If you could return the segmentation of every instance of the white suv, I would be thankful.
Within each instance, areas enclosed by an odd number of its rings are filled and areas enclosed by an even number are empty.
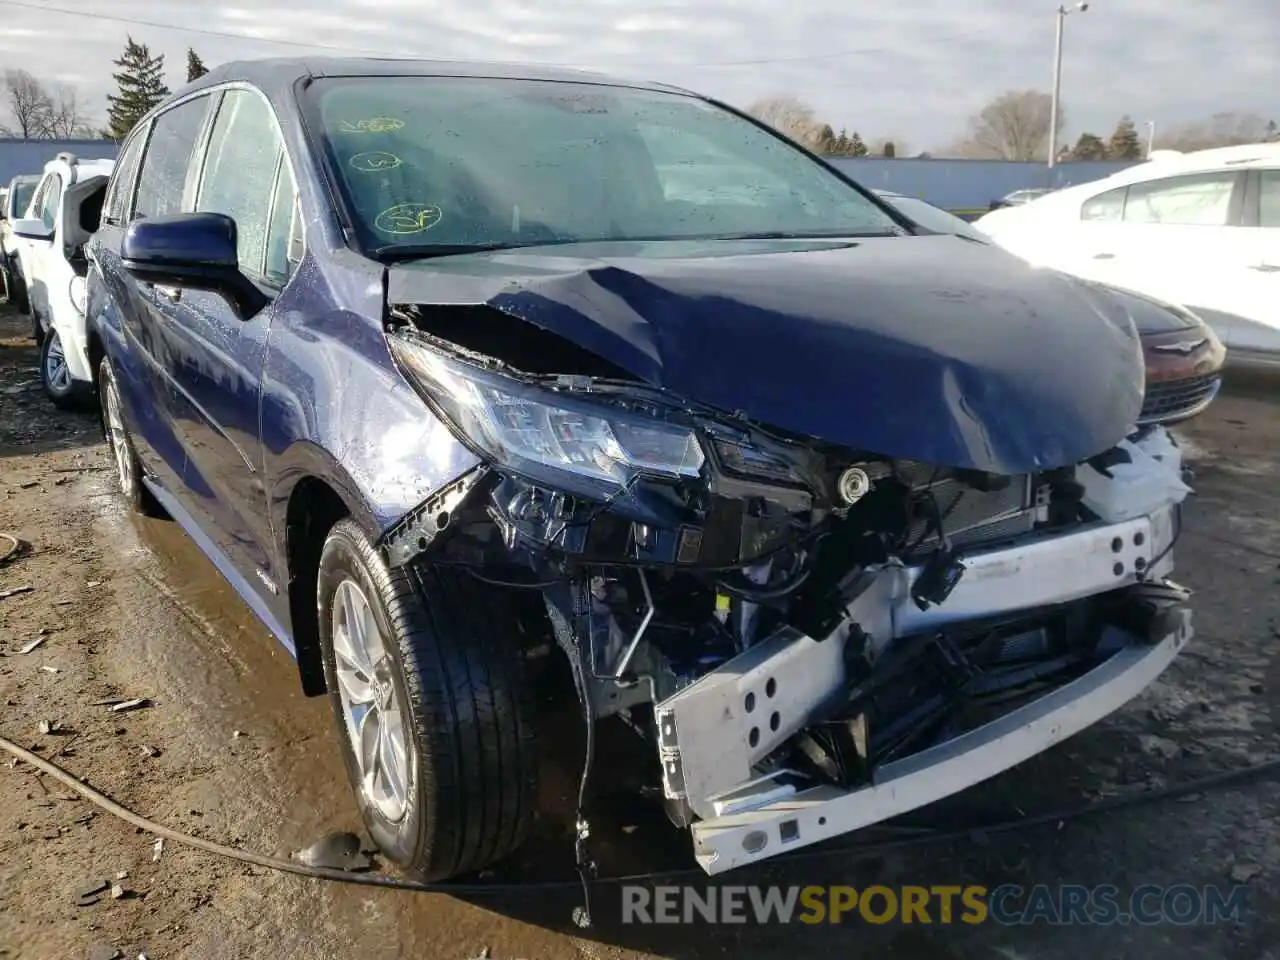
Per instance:
[[[1020,206],[993,211],[973,224],[997,243],[1032,262],[1183,305],[1207,320],[1227,346],[1229,362],[1280,362],[1280,143],[1228,147],[1185,154],[1157,150],[1149,161],[1094,182],[1061,190]]]
[[[36,332],[41,341],[41,374],[46,393],[55,405],[62,407],[84,406],[94,399],[93,377],[87,350],[87,334],[84,316],[86,261],[83,248],[98,227],[107,185],[115,162],[108,159],[80,159],[69,153],[61,153],[47,164],[26,216],[11,223]]]
[[[25,286],[16,247],[17,241],[12,229],[13,222],[26,215],[30,202],[41,179],[41,175],[21,175],[12,179],[4,192],[3,205],[0,209],[0,279],[3,283],[3,294],[7,301],[24,314],[29,312]],[[37,323],[35,329],[39,334],[39,328]]]

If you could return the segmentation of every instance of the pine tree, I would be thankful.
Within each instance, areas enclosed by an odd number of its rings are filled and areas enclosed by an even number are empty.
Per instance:
[[[1125,115],[1121,119],[1110,138],[1107,148],[1107,156],[1113,160],[1129,160],[1138,159],[1142,154],[1142,146],[1134,124],[1129,116]]]
[[[850,156],[851,142],[846,131],[843,127],[832,142],[829,152],[829,156],[842,157]]]
[[[1107,159],[1108,153],[1108,147],[1099,137],[1091,133],[1083,132],[1079,137],[1071,152],[1071,159],[1077,161],[1098,161]]]
[[[208,73],[208,71],[199,55],[190,47],[187,52],[187,82],[190,83]]]
[[[896,158],[896,146],[893,140],[885,140],[883,147],[883,157],[888,158]]]
[[[865,143],[856,130],[855,130],[849,138],[849,155],[856,157],[864,157],[868,155],[868,150]]]
[[[118,93],[109,95],[108,126],[111,137],[118,141],[126,137],[142,116],[168,96],[170,92],[163,80],[164,54],[152,56],[146,44],[136,44],[129,36],[123,55],[113,62],[120,70],[112,75],[118,86]]]

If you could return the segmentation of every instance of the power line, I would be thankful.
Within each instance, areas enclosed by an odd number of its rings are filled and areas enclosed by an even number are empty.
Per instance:
[[[348,47],[302,41],[259,37],[227,31],[221,31],[195,27],[189,27],[137,18],[78,10],[19,0],[0,0],[0,6],[13,7],[45,13],[52,13],[192,34],[239,41],[272,44],[297,48],[328,50],[347,53],[360,53],[378,56],[388,56],[387,51],[367,48]]]
[[[240,33],[185,26],[138,18],[78,10],[21,0],[0,0],[0,5],[46,13],[52,13],[236,41],[269,44],[301,49],[326,50],[341,53],[388,57],[394,55],[385,50],[343,46],[294,40],[259,37]],[[668,62],[651,62],[648,66],[669,69],[699,69],[811,62],[902,51],[902,47],[884,45],[794,56],[692,63]],[[991,33],[991,28],[982,28],[954,34],[913,40],[913,46],[949,43]],[[543,62],[529,61],[531,65],[561,67],[573,66],[560,62]]]

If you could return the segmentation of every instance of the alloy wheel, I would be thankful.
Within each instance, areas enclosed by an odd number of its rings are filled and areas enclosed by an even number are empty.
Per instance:
[[[116,461],[119,481],[122,491],[127,493],[132,489],[134,481],[133,472],[133,462],[122,418],[118,394],[113,380],[108,378],[105,384],[104,422],[106,427],[107,437]]]
[[[332,643],[341,704],[347,733],[360,773],[360,789],[366,801],[390,822],[400,821],[408,809],[411,758],[402,705],[391,673],[395,668],[370,604],[360,585],[347,578],[336,588],[332,609]]]
[[[71,386],[71,377],[59,336],[56,330],[49,330],[48,337],[50,338],[45,357],[45,378],[51,389],[57,393],[63,393],[69,390]]]

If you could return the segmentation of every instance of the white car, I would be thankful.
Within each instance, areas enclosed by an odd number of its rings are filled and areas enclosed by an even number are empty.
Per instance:
[[[991,209],[998,209],[1006,207],[1024,205],[1052,192],[1052,188],[1028,188],[1013,191],[994,203]]]
[[[37,336],[41,339],[41,375],[46,393],[54,404],[63,408],[87,405],[96,397],[87,345],[87,334],[84,316],[86,261],[83,247],[98,228],[106,189],[115,161],[108,159],[80,159],[69,153],[60,153],[48,163],[25,216],[12,222],[12,232]]]
[[[16,246],[18,239],[13,235],[12,223],[26,214],[36,187],[41,179],[41,175],[21,175],[12,179],[3,191],[4,197],[0,212],[0,280],[3,284],[3,295],[8,302],[22,313],[28,313],[29,309]]]
[[[1024,205],[992,211],[973,224],[1002,246],[1032,262],[1183,305],[1208,321],[1226,345],[1230,362],[1280,363],[1280,143],[1228,147],[1185,154],[1157,150],[1150,160],[1103,179],[1052,193]]]

